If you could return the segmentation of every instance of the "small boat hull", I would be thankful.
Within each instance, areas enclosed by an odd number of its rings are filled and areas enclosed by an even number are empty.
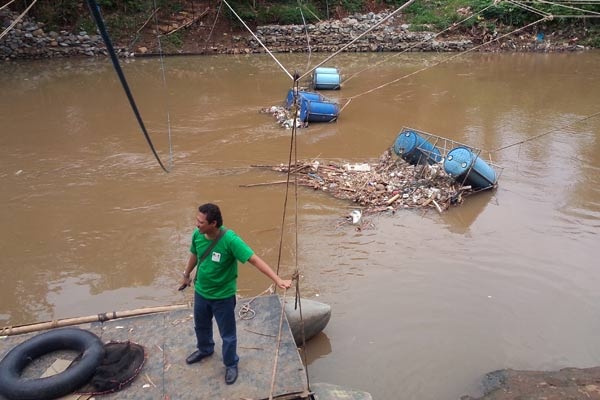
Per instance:
[[[295,310],[295,301],[292,297],[291,299],[286,299],[284,309],[292,334],[297,345],[302,345],[303,341],[303,329],[304,331],[304,339],[307,341],[319,333],[325,328],[329,321],[331,316],[331,306],[327,304],[307,299],[301,299],[302,319],[300,316],[300,305]]]

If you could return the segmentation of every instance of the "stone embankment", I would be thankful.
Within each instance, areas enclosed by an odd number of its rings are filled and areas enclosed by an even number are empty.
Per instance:
[[[396,52],[403,51],[426,52],[457,52],[469,50],[479,46],[478,51],[541,52],[583,51],[589,47],[579,45],[577,36],[572,37],[562,32],[553,32],[548,35],[534,35],[522,33],[505,37],[497,32],[472,30],[468,35],[440,35],[429,32],[413,32],[409,24],[404,23],[398,18],[392,16],[372,30],[372,28],[390,15],[390,11],[377,14],[371,13],[351,16],[340,20],[330,20],[308,25],[266,25],[257,27],[256,36],[272,53],[291,52],[306,52],[310,51],[315,52],[336,52],[348,43],[353,42],[343,50],[349,52]],[[257,40],[251,37],[234,36],[231,49],[221,48],[216,50],[222,53],[256,53],[265,51]],[[361,34],[370,29],[370,31],[355,41]]]
[[[374,28],[374,26],[390,15],[390,11],[377,14],[372,13],[355,15],[339,20],[329,20],[307,25],[269,25],[257,27],[256,36],[271,52],[336,52],[351,42],[343,51],[350,52],[396,52],[400,51],[429,52],[458,52],[471,49],[494,38],[493,34],[484,32],[478,35],[443,37],[437,36],[431,32],[412,32],[410,26],[394,16]],[[101,37],[83,32],[76,34],[64,31],[56,32],[46,32],[44,24],[25,17],[0,40],[0,60],[106,55],[107,53]],[[202,49],[197,45],[206,39],[194,33],[191,24],[184,45],[176,54],[216,53],[221,54],[241,54],[264,53],[265,50],[256,39],[247,33],[227,35],[228,39],[213,43],[212,47]],[[524,34],[486,45],[480,51],[540,51],[545,52],[581,50],[586,47],[577,45],[577,39],[566,39],[560,35],[546,35],[546,39],[539,40]],[[139,43],[136,49],[118,48],[119,53],[124,56],[150,54],[156,54],[159,50],[151,48],[156,41],[154,36],[151,44]],[[4,31],[18,15],[5,9],[0,11],[0,28]],[[372,29],[359,39],[353,41],[369,29]]]
[[[95,56],[101,54],[107,54],[101,37],[97,35],[90,35],[83,31],[75,34],[64,31],[57,32],[53,31],[45,32],[45,24],[25,18],[14,26],[0,41],[0,60],[46,58],[80,56]],[[2,32],[10,26],[18,15],[5,9],[0,11],[0,28]]]
[[[552,32],[547,35],[521,33],[505,37],[501,33],[474,29],[467,34],[438,35],[431,32],[414,32],[410,25],[402,22],[400,18],[392,17],[382,22],[391,12],[384,12],[377,14],[372,13],[355,15],[339,20],[327,20],[315,24],[299,25],[273,25],[259,26],[256,31],[256,37],[272,52],[308,52],[310,47],[310,52],[336,52],[348,43],[353,42],[343,49],[347,52],[399,52],[403,51],[424,52],[455,52],[466,51],[478,47],[477,51],[495,52],[499,51],[518,52],[559,52],[584,50],[590,48],[577,43],[580,38],[561,32]],[[265,51],[257,40],[249,36],[233,36],[230,47],[222,43],[211,50],[218,53],[259,53]],[[361,35],[371,28],[367,34]]]
[[[356,15],[340,20],[323,21],[315,24],[301,25],[269,25],[257,27],[256,36],[273,52],[308,52],[307,33],[310,39],[310,50],[314,52],[331,52],[336,51],[386,17],[390,14],[385,12],[378,14],[370,13],[363,15]],[[33,21],[27,18],[20,22],[0,41],[0,59],[46,58],[83,55],[94,56],[106,53],[101,37],[81,32],[74,34],[65,31],[57,32],[45,32],[43,23]],[[463,51],[473,46],[471,40],[437,41],[430,32],[410,32],[409,26],[392,17],[349,46],[345,51],[352,52],[400,51],[410,48],[414,51]],[[221,43],[212,50],[217,53],[260,53],[265,51],[259,43],[250,35],[234,35],[231,39],[231,43]],[[4,9],[0,14],[0,26],[5,30],[18,15]],[[137,51],[143,54],[147,49]]]
[[[317,52],[336,52],[345,45],[389,16],[389,12],[383,12],[378,14],[370,13],[362,15],[355,15],[339,20],[333,20],[323,21],[315,24],[299,25],[269,25],[257,27],[256,35],[271,52],[308,52],[310,43],[310,51]],[[392,17],[370,31],[347,47],[344,51],[351,52],[361,52],[402,51],[409,50],[418,52],[425,51],[445,52],[450,51],[464,51],[474,46],[471,40],[467,39],[448,40],[438,41],[431,32],[413,32],[409,30],[410,25],[402,23],[399,19]],[[265,52],[261,45],[252,37],[248,38],[237,36],[233,38],[234,49],[242,49],[247,53]]]

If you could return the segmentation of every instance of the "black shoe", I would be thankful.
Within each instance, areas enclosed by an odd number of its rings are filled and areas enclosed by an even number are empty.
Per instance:
[[[196,363],[209,356],[213,354],[212,352],[210,353],[205,353],[201,352],[198,349],[185,359],[187,364],[191,364]]]
[[[237,366],[234,366],[230,367],[226,367],[225,377],[225,381],[227,385],[233,384],[236,380],[238,376],[238,368]]]

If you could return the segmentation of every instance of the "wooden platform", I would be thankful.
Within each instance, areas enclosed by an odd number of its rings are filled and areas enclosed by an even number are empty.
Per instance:
[[[250,305],[255,314],[254,318],[245,320],[237,316],[239,367],[239,377],[233,385],[226,385],[224,381],[224,369],[221,353],[221,342],[216,324],[214,328],[216,346],[214,355],[190,366],[185,363],[185,358],[194,351],[196,342],[193,327],[192,309],[187,309],[94,323],[76,326],[94,332],[104,342],[129,340],[144,346],[147,359],[142,371],[130,386],[119,392],[101,396],[102,399],[160,399],[164,400],[187,399],[268,399],[271,391],[272,376],[276,358],[281,309],[280,298],[276,295],[257,297]],[[286,319],[283,318],[282,334],[277,357],[277,370],[274,382],[273,397],[279,399],[298,399],[308,397],[306,374]],[[24,372],[24,376],[33,378],[41,376],[57,359],[73,359],[74,355],[63,352],[57,352],[34,361]],[[4,337],[0,341],[0,358],[4,356],[10,349],[38,333]],[[237,309],[243,306],[248,300],[243,299],[238,302]],[[69,396],[68,399],[79,399],[79,396]],[[82,400],[90,396],[80,396]]]

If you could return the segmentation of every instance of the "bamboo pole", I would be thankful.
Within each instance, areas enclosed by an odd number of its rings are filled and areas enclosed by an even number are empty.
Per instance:
[[[244,184],[238,185],[241,187],[251,187],[262,186],[278,184],[283,184],[288,183],[288,181],[286,180],[283,180],[279,181],[268,182],[260,183],[248,184]],[[289,182],[291,184],[293,184],[293,182]]]
[[[397,194],[393,196],[388,200],[387,199],[386,205],[389,205],[396,201],[400,196],[399,192],[398,194]]]
[[[442,214],[443,211],[442,210],[439,204],[434,200],[432,200],[432,201],[436,208],[439,213]]]
[[[186,309],[190,308],[190,304],[179,304],[175,305],[151,307],[131,310],[119,311],[115,311],[94,315],[63,319],[17,326],[8,326],[0,329],[0,336],[9,336],[56,328],[86,323],[101,322],[116,319],[149,314]]]

